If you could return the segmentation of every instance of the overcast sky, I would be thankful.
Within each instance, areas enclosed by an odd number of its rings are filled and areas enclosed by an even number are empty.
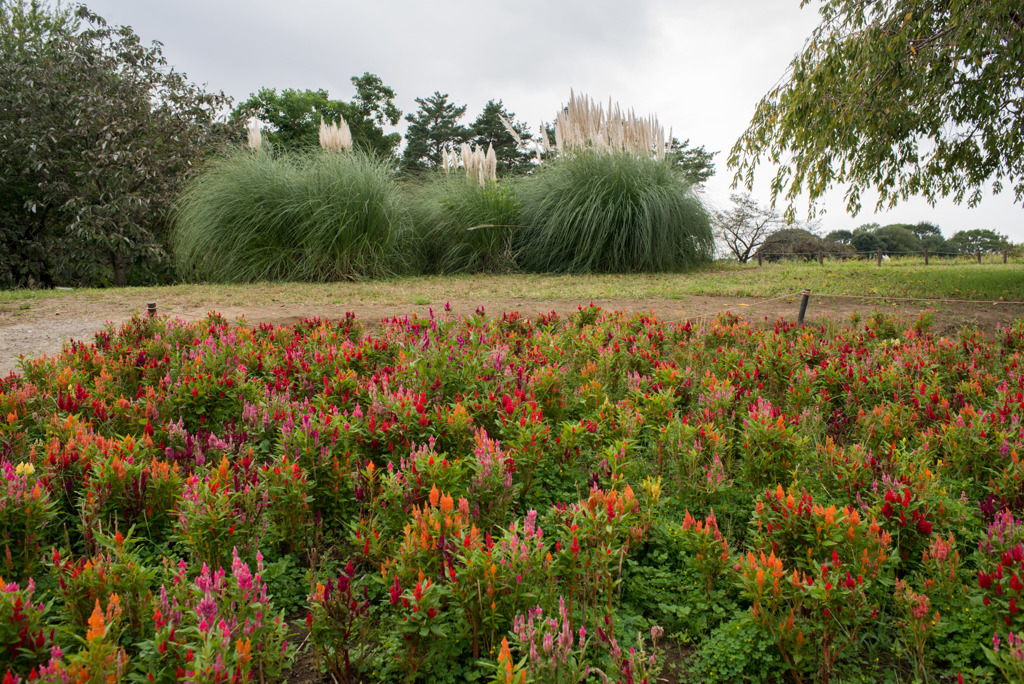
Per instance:
[[[241,100],[262,87],[328,90],[333,99],[352,99],[350,76],[376,72],[397,94],[396,103],[406,114],[416,109],[415,99],[439,91],[468,106],[465,123],[472,121],[489,99],[499,99],[535,132],[541,119],[550,121],[572,88],[606,103],[609,97],[640,114],[654,113],[678,137],[717,151],[717,174],[708,182],[707,193],[713,204],[727,207],[732,177],[725,164],[729,149],[746,127],[757,102],[780,77],[818,21],[813,4],[801,11],[799,0],[522,0],[507,3],[487,0],[372,0],[359,2],[319,0],[93,0],[87,5],[110,22],[131,25],[145,42],[160,40],[170,63],[196,81]],[[1024,213],[1008,191],[987,198],[974,210],[944,202],[933,208],[922,200],[910,201],[889,212],[873,214],[873,200],[865,198],[865,208],[854,218],[845,212],[841,188],[833,191],[824,203],[823,229],[851,228],[872,221],[881,223],[930,221],[939,225],[947,237],[960,229],[991,228],[1024,242]],[[754,195],[767,203],[767,181],[775,169],[762,166]]]

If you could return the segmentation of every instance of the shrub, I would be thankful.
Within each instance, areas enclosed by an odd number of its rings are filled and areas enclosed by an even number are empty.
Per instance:
[[[626,272],[676,270],[710,261],[713,245],[713,237],[708,213],[677,170],[666,162],[623,154],[582,151],[547,163],[530,179],[523,183],[521,192],[523,228],[518,257],[520,266],[527,271],[556,272]]]
[[[851,250],[849,246],[825,240],[804,229],[794,228],[789,228],[777,231],[771,234],[759,248],[756,253],[769,261],[778,261],[783,258],[795,258],[809,260],[816,258],[819,253],[829,256],[839,257],[849,254]]]
[[[386,273],[394,264],[394,247],[405,220],[397,189],[384,162],[361,153],[314,152],[276,155],[269,152],[236,151],[213,163],[187,187],[177,207],[174,237],[175,255],[185,278],[225,282],[249,282],[261,280],[330,280]]]

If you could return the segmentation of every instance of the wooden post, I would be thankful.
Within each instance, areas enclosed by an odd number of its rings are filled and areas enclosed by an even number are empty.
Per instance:
[[[758,251],[757,256],[758,261],[758,265],[760,268],[763,264],[762,259],[762,255],[761,251]]]
[[[977,263],[981,265],[981,251],[979,248],[976,252]]]
[[[1007,262],[1008,250],[1004,249],[1003,252],[1003,264],[1007,264]]]
[[[929,265],[929,252],[927,248],[925,248],[924,251],[924,261],[926,266]]]
[[[804,321],[806,311],[809,299],[810,293],[810,289],[804,289],[802,292],[802,297],[798,315],[798,324],[802,325]]]
[[[878,248],[877,253],[877,265],[881,267],[882,257],[882,250]]]
[[[147,311],[150,318],[156,316],[156,302],[147,302]]]
[[[819,250],[818,257],[819,265],[823,265],[823,253],[820,251]]]

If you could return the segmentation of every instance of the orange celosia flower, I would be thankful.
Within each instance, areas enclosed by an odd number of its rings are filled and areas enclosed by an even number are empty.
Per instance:
[[[244,642],[239,638],[236,643],[235,648],[239,658],[240,662],[244,663],[250,660],[251,644],[250,640],[246,639]]]
[[[89,627],[87,634],[87,641],[92,641],[100,639],[104,636],[106,626],[104,620],[104,615],[97,598],[94,609],[88,621]]]

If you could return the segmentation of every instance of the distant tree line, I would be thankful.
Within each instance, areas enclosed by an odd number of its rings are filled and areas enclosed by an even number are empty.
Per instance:
[[[989,229],[975,229],[958,231],[949,238],[944,238],[938,226],[929,222],[921,222],[916,224],[890,224],[883,226],[876,223],[863,224],[852,231],[842,230],[832,231],[824,236],[824,240],[849,247],[858,252],[876,252],[881,249],[883,254],[891,256],[923,253],[926,249],[931,255],[950,256],[967,254],[1000,252],[1011,247],[1008,237]]]
[[[880,225],[876,223],[867,223],[852,230],[835,230],[819,236],[820,231],[804,226],[787,225],[782,216],[774,210],[759,204],[749,193],[731,195],[732,208],[715,213],[718,241],[725,249],[725,254],[743,263],[756,258],[775,260],[785,257],[817,258],[819,254],[827,256],[849,256],[881,253],[888,256],[929,254],[936,257],[1001,252],[1012,247],[1008,237],[989,229],[960,230],[948,238],[944,238],[938,226],[930,222]]]

